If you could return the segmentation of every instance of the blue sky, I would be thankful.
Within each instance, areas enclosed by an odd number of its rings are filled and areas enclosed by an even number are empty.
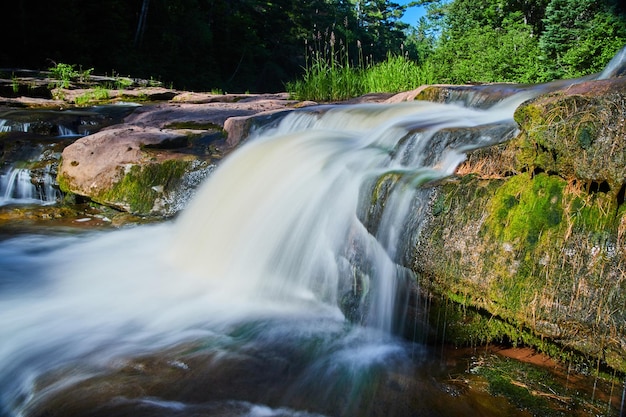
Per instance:
[[[419,6],[421,7],[414,7],[408,8],[401,20],[406,23],[415,26],[421,16],[425,15],[426,11],[425,12],[425,7]],[[413,0],[396,0],[397,3],[402,5],[410,3]]]

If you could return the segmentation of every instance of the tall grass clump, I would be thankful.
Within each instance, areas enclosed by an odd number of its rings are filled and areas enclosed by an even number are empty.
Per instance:
[[[301,79],[287,83],[287,89],[298,100],[332,101],[343,100],[360,95],[365,91],[360,69],[351,64],[347,47],[342,40],[338,43],[340,48],[336,48],[336,38],[334,32],[330,32],[330,36],[324,36],[324,42],[319,32],[310,45],[307,40],[306,45],[304,74]]]
[[[330,32],[330,36],[324,36],[324,42],[319,32],[311,44],[307,40],[306,47],[304,73],[300,79],[287,83],[286,87],[294,99],[320,101],[324,102],[344,100],[369,93],[378,92],[394,93],[413,89],[424,84],[432,84],[434,80],[434,66],[429,62],[419,65],[403,54],[395,55],[389,52],[385,61],[375,64],[370,60],[364,59],[361,43],[357,40],[357,59],[355,63],[349,56],[347,45],[341,40],[337,49],[334,32]]]
[[[384,92],[393,93],[411,90],[416,88],[421,85],[434,83],[434,69],[432,64],[428,61],[421,65],[419,65],[415,62],[402,55],[394,55],[388,52],[386,61],[381,62],[366,69],[363,74],[365,89],[369,92]]]

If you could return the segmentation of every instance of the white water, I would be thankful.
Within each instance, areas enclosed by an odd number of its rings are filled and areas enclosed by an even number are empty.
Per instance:
[[[620,51],[619,50],[606,66],[604,70],[598,75],[597,79],[607,79],[613,77],[619,76],[623,76],[626,71],[626,45]]]
[[[439,133],[442,129],[503,123],[513,131],[512,112],[522,97],[488,111],[422,102],[385,106],[374,105],[330,108],[320,113],[293,112],[274,129],[261,133],[224,161],[199,192],[194,202],[175,223],[86,236],[55,237],[21,236],[0,243],[0,396],[5,412],[17,415],[57,389],[88,377],[102,367],[111,369],[119,358],[157,351],[185,341],[227,334],[239,322],[281,319],[274,327],[281,330],[286,343],[290,336],[301,344],[302,332],[326,339],[328,352],[316,360],[317,375],[303,375],[301,383],[334,375],[330,370],[344,362],[349,369],[360,369],[401,355],[401,344],[390,339],[399,288],[404,288],[411,274],[396,262],[398,246],[408,224],[406,216],[415,210],[417,185],[450,174],[464,157],[464,150],[502,139],[480,135],[468,136],[468,142]],[[402,174],[380,218],[380,236],[372,236],[362,223],[371,201],[370,188],[384,173]],[[340,332],[344,318],[339,306],[342,297],[353,292],[366,303],[360,308],[365,329]],[[70,369],[68,376],[43,389],[34,389],[38,376],[62,366]],[[312,320],[316,323],[310,330],[302,330],[302,323]]]
[[[31,123],[11,122],[5,119],[0,119],[0,132],[29,132]]]
[[[50,166],[47,166],[41,174],[41,180],[38,184],[34,182],[32,173],[29,169],[23,168],[8,168],[5,173],[0,174],[0,206],[11,204],[55,204],[60,197],[60,192],[56,186],[54,178],[50,172]]]

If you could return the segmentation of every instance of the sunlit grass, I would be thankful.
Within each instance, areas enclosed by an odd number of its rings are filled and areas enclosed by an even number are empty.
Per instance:
[[[320,101],[324,102],[344,100],[369,93],[393,93],[410,90],[424,84],[432,84],[434,80],[434,67],[429,61],[420,65],[403,55],[388,54],[386,60],[377,64],[366,63],[363,58],[360,49],[357,63],[353,64],[344,47],[338,53],[334,47],[334,39],[331,34],[331,42],[319,51],[307,51],[306,64],[302,77],[298,80],[287,83],[286,87],[294,99]]]

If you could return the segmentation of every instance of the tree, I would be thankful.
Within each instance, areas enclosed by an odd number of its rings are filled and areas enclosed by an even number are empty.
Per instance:
[[[465,83],[470,82],[535,82],[539,77],[537,58],[539,50],[537,38],[533,33],[535,29],[529,22],[530,9],[537,13],[533,7],[541,5],[539,1],[529,2],[507,2],[500,0],[457,0],[450,3],[439,3],[431,8],[438,18],[441,30],[431,59],[441,82]]]
[[[617,51],[626,43],[626,20],[623,15],[618,13],[615,5],[609,2],[600,0],[551,0],[546,9],[544,23],[545,29],[540,38],[543,64],[547,69],[546,79],[579,77],[587,74],[600,71]]]

